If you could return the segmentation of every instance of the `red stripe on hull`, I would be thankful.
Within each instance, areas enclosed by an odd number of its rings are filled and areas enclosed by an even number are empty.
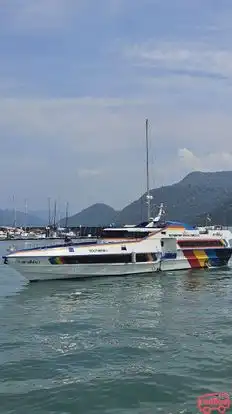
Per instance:
[[[199,261],[194,254],[193,250],[182,250],[183,253],[185,257],[188,261],[192,269],[193,268],[200,268],[202,267]]]

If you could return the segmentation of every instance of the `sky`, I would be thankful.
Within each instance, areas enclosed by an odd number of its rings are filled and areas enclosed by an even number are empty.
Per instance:
[[[119,210],[141,196],[146,190],[145,118],[149,118],[150,175],[152,188],[173,183],[180,180],[188,173],[195,170],[208,171],[232,170],[232,0],[0,0],[0,170],[1,208],[12,207],[13,197],[17,208],[22,209],[26,198],[30,210],[46,209],[48,197],[57,201],[63,212],[68,200],[71,212],[76,213],[94,203],[103,202]]]

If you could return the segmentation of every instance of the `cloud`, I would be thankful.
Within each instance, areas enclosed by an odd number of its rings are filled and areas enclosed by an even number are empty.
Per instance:
[[[134,115],[143,104],[143,102],[117,99],[91,98],[62,99],[0,99],[0,127],[5,136],[13,137],[17,136],[16,142],[21,143],[22,148],[33,145],[38,148],[64,148],[68,151],[81,153],[86,152],[97,152],[106,153],[118,149],[128,148],[131,143],[132,135],[135,139],[139,136],[136,130],[138,122],[134,122]],[[8,140],[4,145],[8,146]],[[144,121],[141,116],[141,123]]]
[[[185,146],[190,140],[193,151],[205,142],[205,148],[209,147],[214,151],[222,145],[231,150],[232,146],[231,134],[232,126],[232,120],[229,113],[217,110],[213,111],[183,108],[180,110],[174,103],[165,109],[165,103],[161,107],[158,101],[154,101],[107,98],[41,99],[17,99],[0,99],[0,127],[3,134],[9,139],[1,144],[9,150],[10,140],[14,141],[16,145],[25,149],[30,148],[44,149],[63,150],[74,153],[111,153],[116,150],[132,152],[144,145],[144,124],[146,116],[150,119],[151,131],[151,141],[163,152],[165,148],[170,149]]]
[[[128,201],[132,200],[145,191],[145,117],[148,116],[150,121],[150,132],[151,186],[157,186],[176,181],[191,169],[210,169],[230,168],[231,158],[223,154],[217,156],[221,146],[232,152],[232,142],[231,138],[232,122],[230,114],[219,112],[190,111],[186,109],[181,111],[174,107],[164,108],[159,106],[159,102],[119,99],[92,98],[60,99],[18,99],[0,99],[0,122],[1,136],[0,173],[3,178],[5,170],[17,171],[17,175],[8,175],[7,189],[2,181],[3,192],[18,186],[23,194],[30,194],[34,185],[36,189],[38,201],[43,197],[61,195],[73,204],[75,199],[71,184],[75,179],[75,186],[85,192],[83,203],[98,201],[98,197],[119,209]],[[181,158],[176,159],[177,147],[182,148],[179,152]],[[211,154],[209,157],[207,148],[211,148]],[[191,148],[184,147],[191,142]],[[112,188],[119,190],[112,192]],[[198,156],[200,150],[202,155]]]
[[[186,166],[192,170],[197,170],[201,169],[200,165],[201,165],[200,159],[189,150],[185,148],[179,150],[178,154],[180,158]]]
[[[149,117],[151,133],[150,140],[154,141],[155,149],[162,155],[166,150],[174,155],[176,148],[185,148],[187,142],[191,142],[191,151],[198,151],[204,142],[204,149],[210,148],[211,152],[217,152],[222,144],[228,151],[232,151],[232,142],[231,138],[232,122],[230,111],[216,109],[210,111],[206,108],[182,108],[176,107],[175,100],[167,107],[164,101],[161,106],[159,100],[131,99],[101,98],[90,98],[26,99],[0,99],[0,126],[3,136],[7,137],[7,141],[2,139],[2,149],[10,150],[13,142],[18,151],[30,153],[33,149],[46,154],[45,150],[49,151],[76,154],[111,154],[115,151],[133,153],[144,147],[144,126],[145,118]]]
[[[153,181],[156,187],[163,185],[171,184],[178,181],[183,178],[187,174],[193,171],[211,172],[216,171],[232,171],[232,152],[221,151],[219,150],[214,152],[199,150],[200,149],[194,151],[187,148],[180,148],[173,156],[167,155],[167,158],[161,162],[156,162],[153,167],[154,169],[154,177]]]
[[[138,155],[138,148],[144,148],[144,118],[139,119],[138,115],[144,103],[122,99],[89,98],[77,99],[21,99],[0,99],[0,121],[1,137],[0,170],[2,194],[15,193],[17,200],[27,197],[31,206],[31,194],[33,194],[33,205],[43,206],[48,196],[70,201],[70,205],[75,206],[76,202],[80,209],[86,207],[90,204],[101,200],[119,208],[123,207],[126,199],[133,200],[133,196],[139,195],[142,187],[139,183],[144,179],[138,176],[144,171],[140,167],[144,159]],[[121,187],[120,183],[126,178],[131,186],[124,185],[118,191],[112,190]],[[12,172],[8,175],[7,182],[3,179],[4,173],[8,168]],[[83,193],[82,198],[77,197],[77,191]],[[137,121],[133,120],[137,113]]]
[[[190,74],[193,76],[206,76],[231,77],[232,73],[232,50],[225,50],[216,48],[203,43],[197,45],[197,44],[189,42],[185,44],[169,42],[153,45],[149,44],[139,44],[128,47],[125,53],[129,58],[134,59],[135,63],[147,67],[165,70],[178,73],[179,72]]]
[[[48,196],[69,200],[78,209],[101,200],[119,209],[145,192],[145,118],[149,117],[150,129],[151,186],[157,186],[174,182],[193,169],[230,169],[232,148],[231,131],[232,56],[230,19],[232,8],[227,0],[220,4],[220,9],[210,0],[192,2],[160,0],[46,0],[0,0],[1,7],[0,24],[1,65],[0,70],[0,171],[2,195],[15,193],[19,197],[31,199],[34,204],[43,205]],[[4,176],[6,170],[10,171],[5,181]]]
[[[178,154],[180,158],[183,163],[190,171],[195,170],[205,171],[226,170],[232,170],[232,152],[226,152],[208,153],[204,155],[197,156],[191,151],[185,148],[178,150]]]

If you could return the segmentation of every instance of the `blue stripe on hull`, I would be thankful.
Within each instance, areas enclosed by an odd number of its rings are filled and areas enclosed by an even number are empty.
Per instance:
[[[224,248],[226,249],[206,249],[205,251],[209,259],[209,264],[216,267],[219,266],[223,266],[227,265],[232,253],[232,249]]]

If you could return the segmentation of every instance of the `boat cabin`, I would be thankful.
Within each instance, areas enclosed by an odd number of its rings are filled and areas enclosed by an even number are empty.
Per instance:
[[[148,222],[143,222],[133,226],[127,226],[119,228],[114,228],[112,227],[103,229],[100,235],[100,239],[132,239],[136,240],[141,239],[147,237],[151,234],[154,234],[155,231],[159,232],[161,229],[161,234],[166,234],[167,231],[174,232],[176,233],[176,237],[182,235],[184,231],[192,231],[196,232],[196,228],[190,225],[181,222],[173,221],[161,222],[147,221]],[[171,235],[174,236],[174,234]]]
[[[101,233],[100,238],[105,239],[141,239],[147,237],[151,233],[150,231],[142,230],[138,229],[137,231],[133,228],[109,228],[108,229],[104,229]]]

